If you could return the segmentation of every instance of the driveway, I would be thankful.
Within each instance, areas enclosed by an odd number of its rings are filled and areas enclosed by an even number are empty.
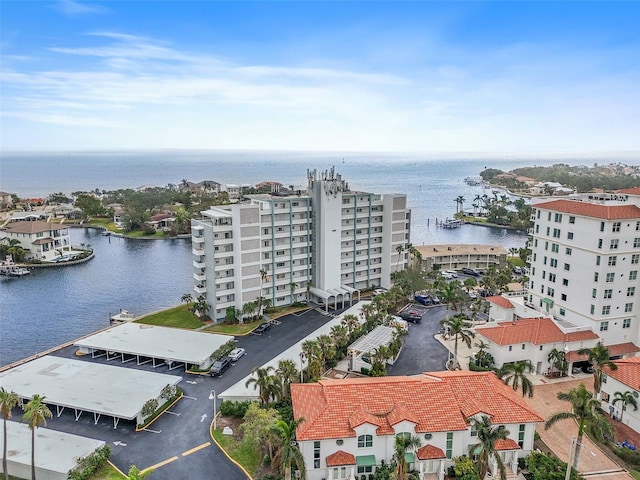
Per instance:
[[[236,338],[239,346],[246,349],[247,354],[218,378],[208,376],[188,374],[179,369],[170,371],[164,366],[154,369],[149,365],[138,366],[133,362],[123,364],[117,360],[107,361],[103,358],[75,357],[76,348],[69,347],[56,351],[53,355],[79,360],[182,376],[183,380],[179,385],[184,391],[184,397],[144,431],[136,432],[133,422],[120,421],[118,428],[114,430],[112,418],[104,417],[95,425],[92,413],[83,413],[77,423],[72,411],[65,410],[59,418],[54,416],[47,424],[47,428],[76,434],[105,441],[112,449],[111,461],[125,473],[133,463],[141,469],[155,467],[153,478],[159,480],[180,480],[210,478],[224,478],[230,480],[245,480],[246,476],[211,440],[209,428],[213,415],[213,401],[208,398],[212,389],[220,393],[249,374],[254,367],[260,366],[332,319],[315,311],[309,311],[301,316],[291,315],[279,319],[281,324],[273,327],[261,336],[251,335]],[[16,418],[20,418],[20,413],[15,411]]]
[[[444,370],[448,355],[447,349],[433,337],[441,328],[439,321],[446,317],[445,306],[426,307],[419,305],[414,305],[415,309],[420,309],[424,312],[420,323],[415,324],[409,323],[409,334],[406,338],[404,346],[396,363],[388,368],[388,375],[413,375],[425,372]]]

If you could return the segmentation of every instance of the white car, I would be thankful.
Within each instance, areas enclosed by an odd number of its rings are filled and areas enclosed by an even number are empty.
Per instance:
[[[244,348],[234,348],[228,355],[232,362],[235,362],[241,358],[246,353]]]
[[[383,289],[378,288],[373,291],[372,296],[374,296],[374,297],[381,294],[385,293],[386,291]]]
[[[457,272],[454,270],[446,270],[442,273],[445,275],[449,275],[452,278],[457,278],[458,276]]]

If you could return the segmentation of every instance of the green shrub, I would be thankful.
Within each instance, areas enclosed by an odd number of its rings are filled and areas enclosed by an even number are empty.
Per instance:
[[[236,342],[233,338],[220,347],[215,351],[211,354],[210,358],[215,361],[219,359],[224,356],[228,355],[236,346]]]
[[[529,472],[527,478],[530,480],[564,480],[566,474],[567,464],[556,458],[548,456],[538,452],[533,452],[526,458],[526,462]],[[572,469],[571,473],[570,480],[583,480],[582,476]]]
[[[76,459],[76,466],[68,472],[68,480],[87,480],[92,477],[94,473],[104,466],[110,457],[111,451],[108,444],[98,448],[92,453],[86,457]]]
[[[361,369],[361,373],[365,375],[369,375],[370,374],[370,370],[368,368],[362,367]]]
[[[228,400],[224,400],[220,405],[220,414],[226,416],[231,416],[239,418],[243,418],[252,402],[248,401],[236,402]]]
[[[626,462],[634,466],[640,466],[640,452],[631,450],[623,447],[621,448],[613,446],[612,449],[617,456]]]

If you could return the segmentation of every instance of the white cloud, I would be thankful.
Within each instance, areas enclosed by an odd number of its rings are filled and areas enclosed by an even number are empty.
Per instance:
[[[103,14],[108,13],[108,10],[104,7],[96,5],[91,5],[72,0],[59,0],[55,7],[56,10],[68,16],[76,16],[90,14]]]

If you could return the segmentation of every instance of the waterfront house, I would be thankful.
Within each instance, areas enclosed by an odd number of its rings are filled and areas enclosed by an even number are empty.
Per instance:
[[[497,245],[465,244],[439,244],[435,245],[424,245],[415,247],[421,255],[421,266],[423,270],[427,272],[432,270],[436,264],[441,270],[459,270],[464,267],[476,269],[486,269],[491,266],[502,268],[506,266],[507,262],[507,252],[504,247]]]
[[[22,248],[28,251],[27,260],[54,261],[62,257],[67,253],[71,251],[71,243],[68,226],[37,220],[35,221],[18,221],[7,224],[2,229],[5,237],[9,239],[14,239],[19,241]]]
[[[378,466],[392,462],[396,435],[418,436],[422,445],[415,450],[406,452],[405,457],[409,470],[419,471],[421,480],[443,480],[447,468],[453,464],[452,457],[469,454],[470,447],[478,443],[473,420],[487,416],[493,425],[504,425],[509,432],[507,440],[500,441],[495,445],[510,475],[517,473],[518,459],[528,455],[533,448],[535,424],[544,421],[512,388],[506,385],[492,372],[457,371],[453,372],[432,372],[410,377],[406,376],[333,380],[322,380],[317,383],[291,384],[294,419],[305,418],[296,431],[296,438],[304,459],[308,480],[329,480],[346,479],[371,480]],[[491,462],[490,469],[493,474],[497,474],[497,466]]]

